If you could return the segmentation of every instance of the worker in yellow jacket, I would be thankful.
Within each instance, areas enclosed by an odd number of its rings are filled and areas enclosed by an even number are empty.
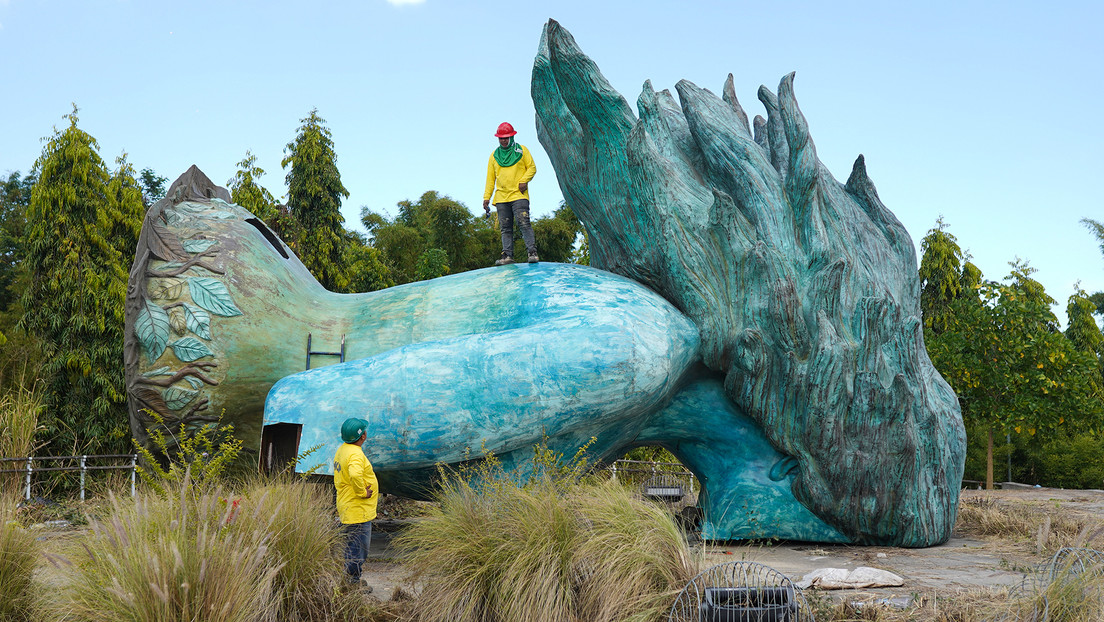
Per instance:
[[[345,558],[347,578],[354,583],[359,583],[362,569],[369,549],[371,538],[371,521],[377,516],[378,484],[371,464],[362,450],[366,437],[367,421],[357,418],[348,418],[341,426],[341,437],[344,442],[336,452],[333,463],[337,510],[346,534]]]
[[[516,220],[526,246],[529,263],[539,262],[529,214],[528,184],[536,174],[536,168],[532,156],[526,147],[515,142],[513,137],[517,134],[510,123],[501,123],[495,135],[499,141],[499,147],[490,155],[484,195],[483,206],[488,215],[493,192],[501,232],[502,256],[494,265],[505,265],[514,263],[514,224]]]

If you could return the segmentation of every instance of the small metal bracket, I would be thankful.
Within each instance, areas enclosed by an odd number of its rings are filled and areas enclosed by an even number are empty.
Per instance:
[[[340,362],[345,362],[345,334],[342,334],[341,339],[340,351],[336,352],[313,351],[311,348],[312,346],[312,333],[308,333],[307,344],[306,367],[307,370],[311,369],[311,357],[315,355],[336,356],[340,357]]]

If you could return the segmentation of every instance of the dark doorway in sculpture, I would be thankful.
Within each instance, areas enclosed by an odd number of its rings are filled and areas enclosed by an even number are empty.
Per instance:
[[[278,472],[297,459],[299,451],[299,446],[302,433],[302,424],[277,423],[264,426],[262,433],[261,448],[261,467],[263,472],[268,473]]]

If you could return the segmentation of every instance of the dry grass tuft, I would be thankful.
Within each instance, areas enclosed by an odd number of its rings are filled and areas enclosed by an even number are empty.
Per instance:
[[[1074,513],[1060,511],[1060,505],[1011,500],[1001,500],[988,496],[965,498],[960,500],[955,532],[964,535],[1004,538],[1016,542],[1032,545],[1037,554],[1051,554],[1063,547],[1082,548],[1101,541],[1104,534],[1104,521]]]
[[[547,463],[548,453],[538,448],[537,476],[527,479],[498,469],[493,460],[474,474],[446,474],[439,498],[440,508],[415,524],[394,541],[413,577],[423,588],[410,613],[421,620],[479,621],[488,620],[539,620],[550,622],[637,620],[662,620],[679,589],[694,575],[694,566],[686,542],[668,513],[614,483],[580,481],[574,468],[563,469]]]
[[[39,428],[38,418],[44,407],[42,395],[35,387],[27,388],[18,383],[0,396],[0,457],[21,457],[31,455],[36,448],[34,440]],[[22,486],[21,474],[0,473],[0,494],[17,494]],[[0,463],[0,468],[11,468],[15,463]]]
[[[20,622],[38,619],[37,610],[37,601],[34,590],[33,573],[38,563],[40,546],[32,534],[19,525],[14,516],[14,498],[0,498],[0,620]]]
[[[279,569],[268,564],[269,536],[265,530],[244,526],[237,512],[253,512],[253,522],[261,522],[260,505],[238,509],[214,492],[193,497],[187,489],[173,496],[151,495],[133,502],[117,501],[110,519],[91,523],[92,531],[73,563],[61,560],[76,572],[69,590],[57,605],[56,619],[105,622],[118,620],[182,622],[197,619],[225,622],[256,622],[275,619],[276,606],[272,598],[274,578]]]

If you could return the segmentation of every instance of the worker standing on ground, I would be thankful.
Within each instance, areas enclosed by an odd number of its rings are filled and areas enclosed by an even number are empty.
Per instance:
[[[371,521],[377,516],[378,484],[371,464],[362,450],[366,437],[367,421],[357,418],[349,418],[341,425],[341,437],[344,442],[336,452],[333,464],[338,514],[346,535],[345,557],[347,574],[350,581],[355,584],[360,582],[362,568],[368,553],[371,539]]]
[[[495,135],[499,141],[499,146],[489,157],[483,205],[487,215],[493,192],[501,232],[502,256],[494,265],[505,265],[514,263],[514,224],[516,220],[527,250],[529,263],[539,262],[529,214],[530,210],[528,190],[528,184],[535,175],[536,169],[532,156],[526,147],[515,142],[514,137],[516,133],[510,123],[501,123]]]

